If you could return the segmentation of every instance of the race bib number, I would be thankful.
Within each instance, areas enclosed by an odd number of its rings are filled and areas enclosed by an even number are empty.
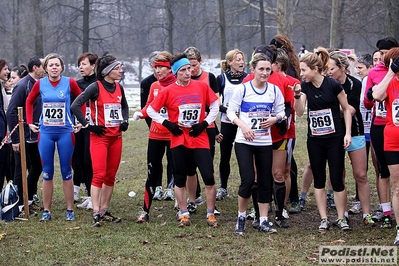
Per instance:
[[[261,127],[260,123],[264,121],[270,117],[270,111],[258,111],[254,112],[248,112],[248,118],[250,122],[250,126],[251,130],[255,133],[255,137],[268,136],[269,136],[270,132],[269,133],[269,128],[264,129],[262,128]]]
[[[399,126],[399,99],[395,99],[392,103],[392,121],[395,126]]]
[[[120,125],[122,121],[122,117],[121,104],[104,104],[104,111],[105,127],[116,127]]]
[[[377,117],[385,118],[386,116],[386,112],[385,101],[381,102],[379,102],[377,103],[376,114]]]
[[[366,110],[368,111],[362,112],[362,116],[364,128],[365,133],[366,132],[370,132],[372,116],[371,110]]]
[[[91,118],[91,111],[90,107],[86,106],[86,117],[85,118],[87,122],[90,122]]]
[[[164,107],[162,107],[159,112],[159,114],[160,114],[162,118],[167,119],[168,119],[168,113],[166,108]]]
[[[333,120],[331,109],[322,109],[324,110],[310,111],[309,110],[310,130],[312,135],[317,136],[325,135],[330,134],[335,132],[335,126]]]
[[[48,126],[64,126],[65,124],[65,102],[51,102],[49,103],[43,103],[43,125]]]
[[[201,112],[201,104],[187,104],[179,106],[179,115],[178,122],[179,126],[189,128],[193,125],[199,123],[200,116]]]

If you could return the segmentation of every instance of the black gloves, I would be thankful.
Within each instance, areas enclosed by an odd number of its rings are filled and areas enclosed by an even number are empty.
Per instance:
[[[219,106],[219,111],[222,113],[226,113],[227,111],[227,107],[226,107],[222,105]]]
[[[123,122],[120,124],[119,131],[120,132],[124,132],[128,129],[129,123],[127,122]]]
[[[398,57],[392,62],[391,67],[391,69],[395,74],[399,72],[399,57]]]
[[[367,92],[366,96],[367,100],[371,100],[370,101],[374,100],[373,95],[372,97],[373,89],[374,88],[370,87]]]
[[[183,134],[182,128],[181,130],[180,127],[174,123],[170,122],[170,121],[165,119],[162,123],[162,125],[168,129],[173,135],[178,136],[182,134]]]
[[[192,125],[192,127],[189,133],[190,136],[195,137],[199,136],[203,131],[204,130],[208,127],[208,124],[206,120],[203,121],[203,122],[196,124]]]
[[[94,133],[99,136],[104,136],[105,134],[105,127],[103,126],[92,125],[88,125],[89,132],[90,131]]]
[[[283,120],[280,122],[275,124],[276,126],[279,130],[279,134],[282,136],[284,136],[287,132],[287,120],[283,119],[285,120]]]

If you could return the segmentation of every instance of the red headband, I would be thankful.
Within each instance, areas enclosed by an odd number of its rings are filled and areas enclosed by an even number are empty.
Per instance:
[[[158,66],[162,66],[166,67],[171,68],[170,63],[171,62],[156,61],[158,62],[154,62],[154,67]]]

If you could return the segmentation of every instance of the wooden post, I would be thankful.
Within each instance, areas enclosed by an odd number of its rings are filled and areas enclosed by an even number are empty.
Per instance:
[[[26,159],[25,146],[24,125],[23,116],[23,107],[18,107],[19,132],[20,142],[20,154],[21,164],[22,178],[23,200],[24,206],[25,218],[29,218],[29,213],[28,194],[27,173]]]

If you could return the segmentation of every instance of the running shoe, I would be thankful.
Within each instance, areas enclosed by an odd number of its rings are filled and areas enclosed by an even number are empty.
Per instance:
[[[39,221],[42,222],[46,222],[51,220],[51,213],[48,211],[44,211],[43,210],[42,215]]]
[[[30,212],[39,212],[43,211],[43,208],[38,205],[34,202],[31,202],[33,203],[29,205],[29,208]]]
[[[286,222],[286,218],[282,217],[280,218],[276,217],[275,220],[274,224],[281,228],[289,228],[289,224]]]
[[[391,216],[387,215],[384,215],[384,217],[382,221],[382,223],[380,227],[383,228],[392,228],[392,220]]]
[[[72,212],[68,211],[65,212],[66,216],[66,221],[73,221],[75,220],[75,216],[73,210]]]
[[[25,212],[23,208],[18,215],[18,218],[25,218]],[[34,217],[38,215],[37,212],[36,212],[29,210],[29,217]]]
[[[335,209],[336,207],[334,199],[334,195],[332,194],[327,194],[326,203],[328,208],[330,208]]]
[[[373,216],[372,215],[372,219],[376,222],[379,222],[383,220],[384,219],[384,215],[382,211],[381,210],[377,210]]]
[[[88,210],[93,209],[92,204],[92,202],[91,197],[87,197],[83,202],[83,203],[77,205],[77,208],[80,209],[86,209]]]
[[[228,194],[227,189],[223,188],[219,188],[217,189],[216,200],[218,201],[223,200],[226,196],[227,198]]]
[[[188,210],[190,214],[192,214],[196,213],[197,209],[197,205],[193,202],[191,202],[187,204],[187,210]]]
[[[259,225],[258,231],[260,232],[273,233],[277,233],[277,230],[273,228],[272,227],[273,223],[266,221],[263,222],[263,223]]]
[[[93,215],[93,220],[92,227],[100,227],[101,225],[101,218],[100,214],[95,214],[97,215]]]
[[[350,229],[349,225],[346,218],[347,217],[344,217],[337,220],[337,226],[343,231],[351,230]]]
[[[301,210],[302,211],[305,209],[306,199],[299,198],[299,199],[298,203]]]
[[[246,219],[249,220],[254,220],[256,217],[256,212],[254,208],[252,208],[250,212],[247,216]]]
[[[190,226],[191,223],[189,215],[182,215],[184,216],[180,216],[179,219],[178,227],[181,227]]]
[[[163,200],[171,201],[175,200],[174,192],[172,188],[167,188],[164,193],[163,196]]]
[[[255,229],[258,229],[260,224],[260,222],[258,218],[255,218],[252,223],[252,227]]]
[[[296,214],[301,212],[301,208],[299,204],[299,202],[292,202],[290,207],[288,211],[291,214]]]
[[[327,231],[329,229],[330,225],[330,223],[327,218],[323,218],[322,220],[321,218],[320,226],[318,227],[318,231],[321,232]]]
[[[237,219],[237,221],[235,229],[235,233],[236,235],[240,235],[240,236],[244,235],[245,232],[245,228],[246,218],[242,216],[239,216]]]
[[[340,219],[335,219],[337,220],[333,221],[332,225],[334,226],[338,226],[338,223]],[[344,220],[345,218],[347,223],[349,226],[349,218],[345,216],[344,215]]]
[[[163,198],[163,191],[161,186],[157,186],[153,197],[153,200],[157,200],[161,201]]]
[[[221,214],[219,210],[218,210],[216,206],[215,205],[214,214],[214,215],[218,215],[219,216]]]
[[[177,200],[175,199],[174,209],[177,211],[181,210],[179,208],[179,206]]]
[[[205,203],[205,199],[204,201],[201,196],[200,196],[195,199],[195,203],[198,207],[199,206]]]
[[[33,202],[37,204],[40,202],[40,199],[38,195],[36,194],[34,194],[33,197]]]
[[[141,211],[139,216],[136,221],[136,223],[145,223],[149,221],[149,214],[147,212],[143,211]]]
[[[376,225],[376,224],[373,220],[370,214],[367,214],[367,215],[363,220],[364,225],[372,227],[375,227]]]
[[[394,243],[394,245],[399,245],[399,226],[396,226],[397,235],[396,236]]]
[[[282,212],[282,216],[286,219],[289,219],[289,217],[286,207],[284,207]]]
[[[352,206],[349,210],[349,212],[348,210],[349,214],[357,214],[361,212],[362,210],[361,206],[360,201],[355,201]]]
[[[207,223],[209,227],[216,228],[218,227],[218,223],[216,219],[214,214],[212,214],[208,216],[206,220]]]
[[[120,218],[115,216],[111,213],[107,211],[107,212],[104,213],[101,217],[101,221],[103,221],[117,223],[121,222],[121,219]]]

